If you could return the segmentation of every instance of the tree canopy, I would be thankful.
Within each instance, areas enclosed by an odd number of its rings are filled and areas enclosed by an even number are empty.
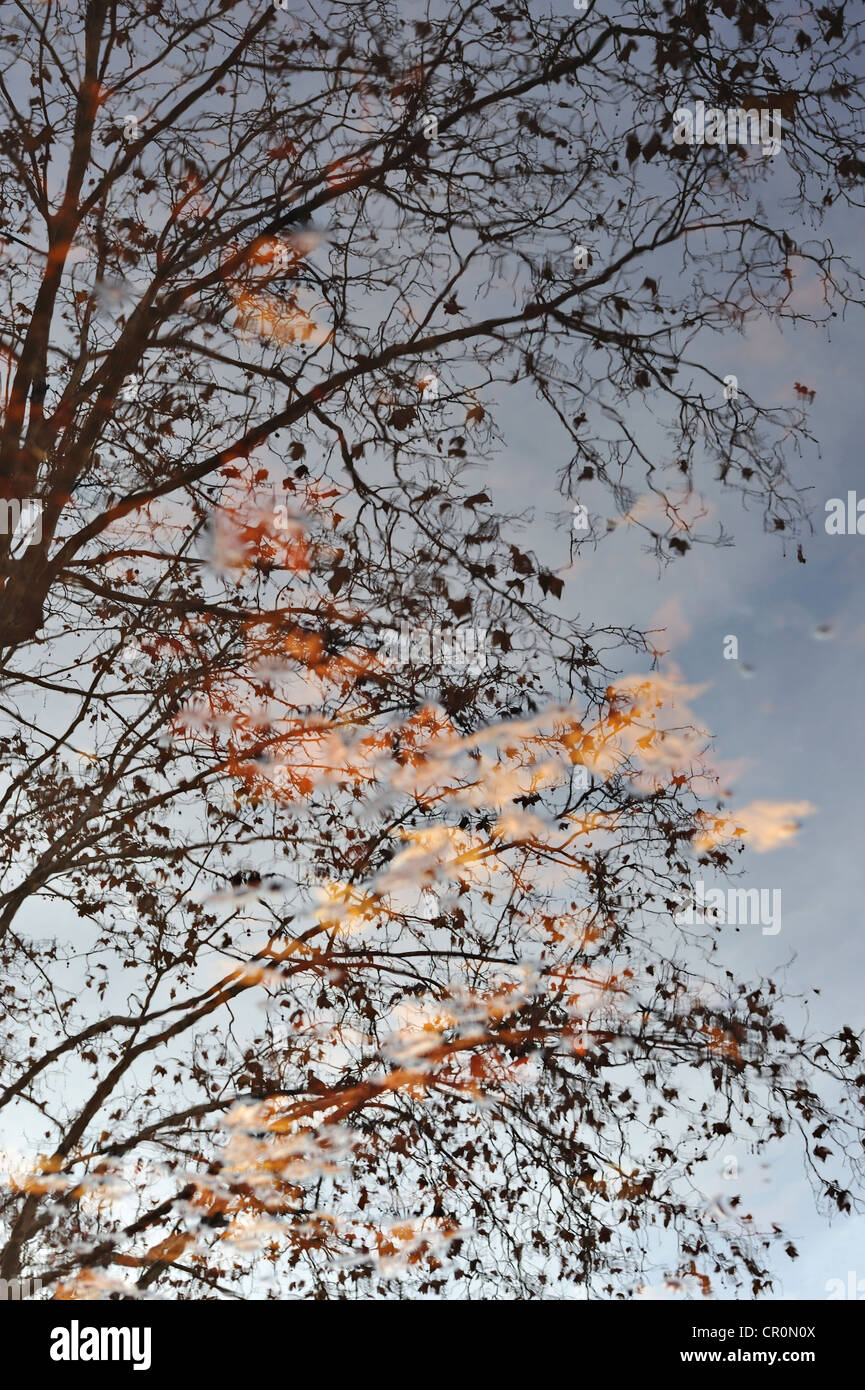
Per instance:
[[[775,1247],[796,1249],[735,1207],[707,1215],[698,1173],[737,1136],[759,1151],[798,1133],[817,1197],[849,1212],[861,1182],[863,1086],[858,1037],[801,1035],[772,982],[733,979],[710,933],[674,921],[695,872],[735,870],[741,850],[791,835],[796,807],[724,807],[691,688],[657,667],[652,635],[567,615],[564,575],[532,550],[500,493],[506,395],[531,400],[540,471],[558,476],[566,515],[581,497],[605,498],[662,564],[693,565],[701,546],[730,541],[703,504],[711,487],[762,510],[769,544],[804,558],[808,523],[799,458],[812,447],[806,382],[792,411],[726,390],[705,343],[762,321],[824,324],[862,301],[861,273],[824,227],[837,203],[858,207],[862,192],[860,24],[831,4],[802,17],[760,0],[570,7],[531,3],[206,3],[19,3],[0,38],[1,496],[42,502],[39,539],[0,535],[0,815],[0,1106],[8,1170],[0,1194],[0,1277],[35,1276],[62,1298],[153,1292],[177,1298],[447,1294],[458,1297],[626,1296],[662,1278],[702,1292],[769,1290]],[[695,104],[782,112],[782,148],[675,143],[674,111]],[[476,662],[383,652],[382,633],[476,633]],[[594,510],[569,544],[577,557],[604,543],[604,519]]]

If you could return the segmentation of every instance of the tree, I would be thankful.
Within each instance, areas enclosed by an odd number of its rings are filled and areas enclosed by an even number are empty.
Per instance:
[[[805,24],[753,3],[628,5],[619,17],[467,3],[407,15],[381,0],[302,9],[148,3],[143,12],[100,0],[76,8],[20,7],[3,39],[4,390],[0,469],[6,499],[42,499],[41,536],[27,547],[1,537],[5,866],[0,901],[4,1011],[0,1109],[23,1137],[2,1201],[2,1278],[31,1272],[67,1298],[153,1287],[177,1297],[394,1291],[528,1297],[578,1289],[622,1295],[660,1275],[708,1288],[767,1289],[774,1237],[731,1210],[711,1223],[696,1195],[701,1164],[739,1135],[761,1148],[799,1130],[817,1190],[844,1211],[861,1149],[859,1042],[848,1028],[827,1039],[792,1035],[771,983],[748,987],[714,964],[715,942],[674,922],[695,865],[724,870],[762,824],[756,810],[723,811],[685,690],[654,670],[623,678],[608,653],[628,647],[653,662],[645,634],[575,625],[556,616],[565,580],[519,542],[519,526],[472,471],[497,450],[496,398],[529,385],[570,450],[561,488],[606,487],[663,562],[685,563],[694,544],[728,540],[701,529],[701,481],[714,477],[764,508],[767,529],[796,537],[806,513],[787,462],[807,439],[807,394],[792,413],[724,394],[723,377],[700,363],[706,331],[815,315],[795,281],[820,277],[828,316],[862,297],[858,275],[828,240],[802,243],[761,207],[770,157],[743,147],[676,145],[673,112],[690,101],[781,109],[798,224],[859,195],[857,27],[830,7]],[[383,631],[404,624],[415,645],[383,651]],[[576,551],[603,540],[595,519]]]

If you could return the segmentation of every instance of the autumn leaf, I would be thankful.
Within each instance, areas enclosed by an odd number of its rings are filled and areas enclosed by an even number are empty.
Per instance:
[[[416,410],[411,406],[405,406],[403,407],[398,407],[391,413],[388,423],[398,430],[404,430],[409,428],[414,422],[416,418]]]

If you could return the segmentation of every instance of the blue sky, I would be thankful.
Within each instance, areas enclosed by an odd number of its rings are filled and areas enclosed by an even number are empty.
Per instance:
[[[865,536],[829,536],[824,527],[826,500],[857,488],[865,496],[861,449],[863,418],[859,365],[865,354],[865,326],[852,315],[833,323],[831,337],[811,327],[779,336],[766,324],[712,348],[715,360],[733,362],[744,390],[775,405],[792,405],[797,380],[817,391],[809,416],[820,454],[792,462],[798,483],[808,488],[814,534],[803,534],[804,565],[796,560],[796,545],[764,532],[759,509],[745,510],[736,494],[713,488],[706,494],[735,543],[728,547],[698,547],[660,571],[655,557],[642,552],[643,533],[622,523],[593,550],[584,549],[571,570],[567,566],[570,507],[556,492],[556,475],[567,458],[565,441],[538,430],[538,418],[517,393],[501,402],[508,446],[494,468],[496,497],[517,511],[532,505],[535,516],[526,533],[547,562],[567,579],[562,609],[592,623],[620,623],[667,630],[655,639],[689,682],[707,686],[692,708],[714,736],[714,756],[731,769],[732,807],[763,799],[812,803],[795,839],[763,855],[748,851],[739,865],[745,886],[781,888],[783,929],[772,937],[753,927],[723,933],[723,963],[743,980],[770,974],[790,995],[806,999],[813,1029],[865,1026],[865,937],[861,921],[865,860],[858,843],[863,822],[865,733],[860,713],[865,701]],[[740,1189],[758,1220],[783,1222],[800,1253],[797,1260],[780,1259],[778,1296],[823,1299],[829,1278],[865,1277],[865,1218],[828,1218],[815,1211],[799,1152],[792,1148],[774,1157],[769,1168],[742,1156]],[[737,636],[740,662],[723,659],[724,638]],[[601,493],[580,495],[595,515],[604,514]],[[717,1195],[729,1189],[718,1177]]]

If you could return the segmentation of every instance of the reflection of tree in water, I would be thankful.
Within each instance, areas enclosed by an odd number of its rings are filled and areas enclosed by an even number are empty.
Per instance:
[[[717,481],[762,507],[768,531],[795,535],[804,510],[785,463],[807,439],[805,384],[793,409],[767,408],[702,364],[706,328],[732,333],[758,316],[819,322],[860,293],[858,278],[824,240],[795,245],[768,203],[766,163],[753,151],[675,147],[670,113],[699,89],[726,107],[757,93],[781,104],[798,226],[856,192],[858,97],[845,75],[856,27],[822,17],[797,44],[789,21],[742,4],[726,20],[630,5],[616,22],[590,13],[552,20],[480,6],[413,23],[376,4],[353,3],[307,25],[298,12],[206,17],[159,5],[113,29],[104,5],[65,14],[51,46],[23,12],[9,21],[1,198],[5,233],[3,495],[44,499],[42,540],[17,557],[1,536],[6,875],[0,905],[5,990],[0,1104],[26,1158],[4,1181],[2,1278],[30,1273],[74,1296],[111,1288],[250,1294],[267,1271],[279,1293],[385,1290],[536,1297],[577,1288],[620,1293],[667,1278],[686,1289],[765,1288],[772,1240],[727,1199],[723,1221],[706,1215],[702,1162],[803,1129],[811,1176],[831,1204],[849,1209],[840,1156],[860,1152],[847,1093],[862,1084],[854,1036],[800,1040],[780,1018],[774,986],[735,983],[709,937],[671,922],[695,861],[721,874],[743,843],[769,849],[795,812],[766,803],[724,810],[683,682],[661,673],[622,679],[613,663],[652,650],[638,631],[585,627],[557,616],[565,573],[531,551],[474,465],[496,456],[505,392],[536,396],[537,468],[559,474],[572,556],[601,542],[604,497],[661,559],[682,564],[709,533],[704,492]],[[381,628],[486,630],[491,659],[477,671],[382,662]],[[133,92],[139,133],[120,129]]]

